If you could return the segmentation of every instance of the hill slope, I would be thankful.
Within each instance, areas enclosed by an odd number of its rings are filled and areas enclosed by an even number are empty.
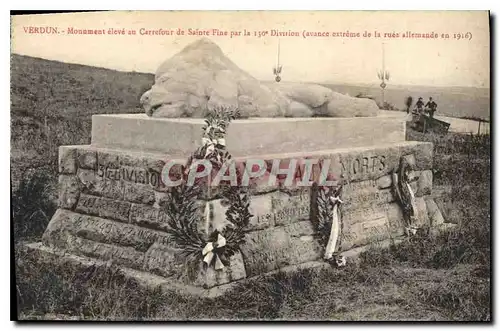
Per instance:
[[[11,59],[11,159],[14,181],[28,168],[44,166],[55,167],[57,160],[57,150],[59,145],[80,144],[89,144],[91,135],[91,116],[98,113],[143,112],[139,102],[140,96],[154,83],[154,75],[150,74],[121,72],[117,71],[81,65],[64,63],[12,54]]]

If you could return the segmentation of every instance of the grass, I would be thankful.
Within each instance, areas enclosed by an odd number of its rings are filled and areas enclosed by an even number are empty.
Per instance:
[[[436,201],[448,219],[458,224],[456,228],[440,233],[425,231],[395,247],[381,248],[376,246],[360,255],[359,264],[351,264],[341,269],[308,270],[290,274],[279,273],[269,277],[260,277],[217,299],[199,299],[144,289],[113,266],[108,268],[92,267],[82,269],[68,264],[49,265],[21,248],[21,243],[38,241],[55,209],[57,194],[57,145],[90,143],[90,114],[112,112],[139,112],[138,96],[152,81],[152,75],[124,73],[16,56],[12,59],[12,200],[14,238],[16,242],[15,258],[16,294],[19,319],[66,319],[71,318],[97,320],[193,320],[206,319],[229,320],[352,320],[487,321],[491,320],[490,303],[491,242],[490,223],[490,137],[454,134],[442,136],[408,131],[408,140],[432,141],[435,147],[434,170],[434,185],[449,193]]]
[[[91,118],[92,114],[121,113],[143,113],[139,100],[141,95],[153,85],[155,75],[124,72],[45,60],[12,54],[11,62],[11,165],[14,189],[18,185],[20,179],[26,176],[26,172],[36,169],[45,172],[53,181],[51,185],[55,185],[57,178],[57,163],[58,147],[62,145],[89,144],[91,135]]]

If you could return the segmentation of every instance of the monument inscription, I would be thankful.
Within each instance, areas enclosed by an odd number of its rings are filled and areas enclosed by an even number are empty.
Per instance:
[[[116,168],[106,164],[99,164],[96,171],[96,176],[101,179],[105,180],[118,181],[124,181],[136,184],[144,184],[152,186],[153,188],[157,188],[161,187],[162,183],[161,178],[161,174],[158,172],[142,168],[134,167],[123,166]]]
[[[341,167],[342,175],[344,176],[348,175],[352,177],[357,176],[361,174],[369,174],[381,172],[385,171],[386,165],[386,155],[370,155],[366,156],[361,154],[361,156],[355,157],[351,159],[345,160],[341,160]]]

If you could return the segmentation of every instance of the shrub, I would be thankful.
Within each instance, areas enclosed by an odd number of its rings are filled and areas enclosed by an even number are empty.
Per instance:
[[[377,103],[378,108],[384,110],[398,110],[394,105],[390,103],[385,101],[383,104]]]
[[[20,180],[19,186],[12,194],[12,216],[14,232],[14,239],[17,241],[38,238],[42,235],[56,209],[56,205],[53,201],[50,195],[50,178],[45,172],[37,171],[26,171]]]

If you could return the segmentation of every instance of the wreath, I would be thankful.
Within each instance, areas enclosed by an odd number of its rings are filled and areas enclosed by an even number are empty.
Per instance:
[[[201,214],[199,204],[203,195],[205,185],[210,192],[210,177],[196,179],[192,185],[188,185],[187,180],[191,171],[198,171],[197,160],[209,160],[213,169],[219,170],[233,161],[231,155],[226,149],[225,134],[231,121],[240,117],[239,110],[222,107],[218,107],[208,111],[203,128],[202,145],[195,150],[182,168],[182,179],[181,184],[171,188],[163,208],[167,215],[167,231],[170,240],[176,247],[181,249],[181,256],[192,262],[198,262],[203,261],[207,268],[212,266],[218,271],[228,266],[230,257],[239,251],[240,246],[245,243],[245,233],[252,215],[249,210],[250,202],[250,193],[241,186],[221,185],[221,197],[223,201],[229,202],[229,206],[225,213],[226,219],[230,223],[220,231],[214,230],[209,234],[201,232],[199,228],[203,218],[208,222],[212,216],[212,201],[205,202],[205,214]],[[340,267],[346,265],[345,257],[339,254],[334,254],[340,231],[340,222],[338,218],[338,206],[343,202],[340,198],[342,186],[336,188],[321,186],[318,191],[318,195],[316,200],[318,208],[316,228],[320,243],[325,247],[324,259]],[[241,175],[236,167],[237,176]]]
[[[216,230],[209,234],[201,232],[199,227],[204,217],[207,224],[212,215],[212,202],[206,202],[204,215],[200,211],[200,203],[206,184],[210,192],[210,176],[196,180],[192,185],[188,185],[187,179],[191,171],[197,171],[196,160],[207,160],[211,162],[212,168],[218,170],[232,162],[231,156],[226,150],[225,135],[230,122],[240,116],[238,109],[229,109],[225,107],[217,107],[208,111],[203,128],[202,145],[196,149],[188,159],[183,168],[181,184],[171,188],[164,207],[167,217],[167,232],[171,241],[181,250],[181,256],[188,260],[198,262],[202,260],[207,267],[213,266],[216,270],[220,270],[229,264],[229,258],[239,251],[239,247],[245,242],[245,231],[250,220],[253,215],[249,212],[250,198],[248,191],[239,186],[221,185],[221,192],[222,200],[230,203],[225,215],[230,224],[220,231]]]
[[[335,252],[339,238],[341,229],[340,220],[338,214],[338,208],[343,201],[340,198],[342,190],[342,186],[336,187],[319,186],[316,200],[317,206],[317,220],[316,227],[318,239],[322,247],[325,247],[324,258],[327,261],[331,264],[341,267],[346,265],[346,260],[344,256]]]

